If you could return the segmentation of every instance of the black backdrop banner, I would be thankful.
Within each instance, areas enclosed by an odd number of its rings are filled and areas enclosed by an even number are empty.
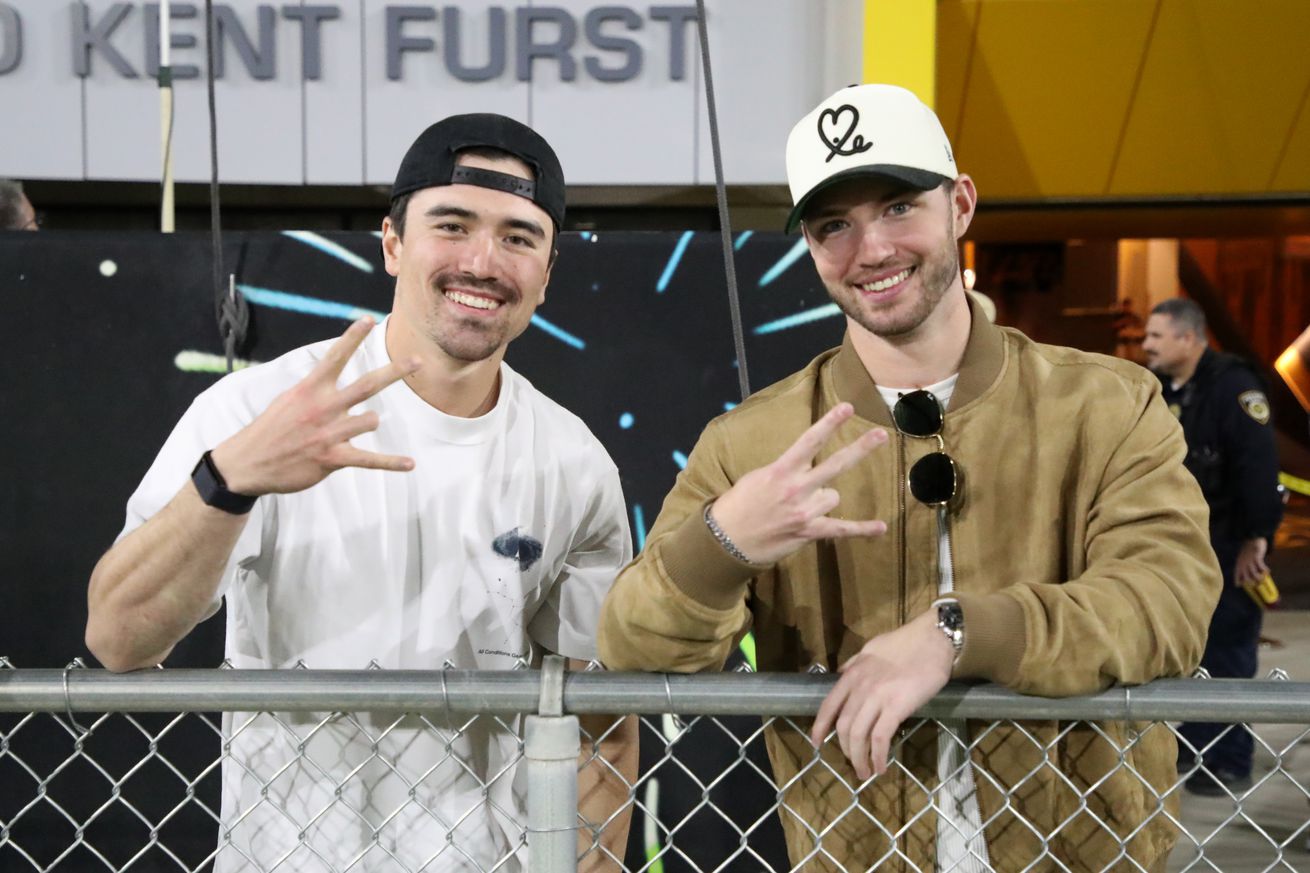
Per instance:
[[[86,584],[93,566],[123,525],[125,502],[192,397],[221,377],[223,361],[210,288],[210,237],[201,234],[1,233],[0,292],[9,314],[3,348],[4,489],[0,498],[0,558],[4,591],[0,620],[0,653],[16,667],[62,667],[76,656],[94,664],[83,643]],[[610,451],[620,472],[637,546],[706,422],[740,401],[719,237],[711,233],[581,233],[563,234],[547,298],[532,326],[511,347],[506,359],[542,391],[580,416]],[[358,314],[388,312],[394,283],[384,270],[376,233],[226,233],[224,261],[251,306],[250,332],[237,357],[263,362],[301,345],[338,335]],[[749,365],[756,390],[799,368],[840,339],[845,325],[823,291],[800,237],[742,232],[734,240]],[[664,870],[713,869],[736,850],[747,827],[757,856],[741,869],[760,870],[762,857],[787,868],[772,807],[775,789],[756,772],[747,783],[726,779],[712,789],[729,818],[708,808],[695,778],[666,762],[672,775],[661,792],[660,819],[679,830]],[[713,724],[699,723],[678,747],[696,750],[690,769],[704,785],[739,754],[736,742]],[[74,827],[55,811],[32,808],[14,827],[48,864],[74,839]],[[125,812],[109,809],[94,818],[104,856],[122,863],[147,842],[149,828]],[[216,666],[222,659],[222,620],[214,618],[196,629],[169,657],[167,666]],[[213,849],[217,829],[211,817],[175,815],[170,843],[183,857],[202,858]],[[0,756],[0,819],[6,822],[37,793],[33,777]],[[140,733],[123,725],[87,739],[104,759],[121,756],[124,770],[145,753]],[[34,770],[44,753],[55,765],[67,753],[68,739],[53,719],[23,728]],[[192,755],[196,774],[217,756],[217,737],[200,725],[170,734],[178,759]],[[71,774],[51,788],[72,809],[103,804],[105,776]],[[643,769],[664,757],[663,738],[643,728]],[[758,731],[758,719],[726,720],[739,738]],[[641,815],[634,817],[632,860],[641,865]],[[755,741],[749,758],[768,772],[760,741]],[[133,781],[144,799],[154,793],[145,773]],[[198,783],[201,796],[217,797],[213,776]],[[132,869],[156,869],[147,855]],[[177,869],[162,853],[158,869]]]
[[[208,236],[0,232],[0,291],[10,314],[3,350],[4,496],[0,504],[0,556],[7,588],[0,651],[20,667],[59,667],[83,651],[84,588],[94,563],[122,528],[126,500],[191,399],[220,376],[223,350],[210,293]],[[544,304],[533,324],[510,348],[507,360],[549,396],[580,416],[609,450],[621,473],[635,539],[639,543],[705,423],[739,400],[730,322],[717,234],[663,233],[565,234]],[[367,233],[288,233],[226,234],[224,257],[251,306],[251,330],[238,358],[264,362],[298,346],[338,335],[358,314],[389,312],[393,281],[382,268],[378,237]],[[844,325],[823,291],[799,236],[741,233],[736,242],[747,350],[755,389],[782,378],[840,340]]]

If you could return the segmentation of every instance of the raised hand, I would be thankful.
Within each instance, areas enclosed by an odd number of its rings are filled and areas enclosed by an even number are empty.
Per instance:
[[[954,658],[954,646],[936,626],[935,610],[929,610],[896,630],[875,637],[841,667],[841,677],[821,705],[811,732],[811,742],[818,748],[835,726],[840,746],[861,780],[867,780],[874,773],[881,775],[887,768],[891,742],[901,723],[936,695],[949,680]]]
[[[415,466],[411,458],[365,451],[352,445],[350,439],[378,428],[378,413],[369,411],[351,416],[349,410],[393,383],[419,369],[419,358],[392,363],[363,375],[349,386],[337,387],[345,366],[374,325],[367,317],[354,322],[331,347],[306,378],[277,397],[253,422],[212,450],[213,461],[233,492],[253,496],[271,493],[292,493],[309,488],[340,467],[356,467],[406,472]]]
[[[889,439],[884,429],[872,428],[816,466],[813,461],[843,423],[853,415],[853,406],[842,402],[802,434],[777,460],[744,476],[712,504],[711,513],[717,524],[751,562],[763,564],[774,563],[811,541],[831,538],[880,535],[886,532],[886,523],[878,520],[843,520],[828,516],[839,504],[839,494],[826,484]]]

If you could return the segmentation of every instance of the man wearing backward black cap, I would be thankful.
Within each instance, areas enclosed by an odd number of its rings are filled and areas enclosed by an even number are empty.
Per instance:
[[[134,670],[159,663],[192,628],[227,602],[227,657],[236,668],[361,669],[374,662],[387,669],[508,669],[550,651],[580,660],[593,659],[598,605],[632,550],[617,470],[582,422],[537,391],[501,359],[543,300],[564,215],[564,178],[554,151],[535,131],[500,115],[463,115],[444,119],[421,133],[402,161],[382,228],[385,269],[396,278],[393,312],[381,325],[361,318],[337,340],[318,343],[224,378],[194,400],[129,502],[125,530],[92,572],[87,645],[110,670]],[[485,717],[468,724],[366,713],[324,722],[319,714],[224,716],[223,833],[214,869],[353,869],[521,870],[526,786],[516,776],[518,739]],[[581,811],[590,821],[605,822],[626,797],[626,788],[608,767],[593,761],[580,776]],[[615,728],[601,750],[631,780],[635,774],[635,723]],[[604,829],[606,850],[622,858],[627,815]],[[583,727],[597,737],[611,726],[601,717]]]

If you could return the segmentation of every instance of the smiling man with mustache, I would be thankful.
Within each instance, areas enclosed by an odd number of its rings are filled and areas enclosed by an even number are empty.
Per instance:
[[[235,668],[365,669],[372,661],[386,669],[508,669],[552,651],[582,662],[594,657],[599,602],[632,550],[616,466],[586,426],[502,362],[507,345],[525,330],[545,294],[564,217],[564,176],[552,148],[530,128],[500,115],[460,115],[435,123],[420,135],[402,160],[381,234],[385,267],[396,280],[392,313],[381,325],[362,318],[336,340],[318,343],[224,378],[194,400],[129,502],[125,530],[95,568],[89,590],[88,647],[109,669],[130,671],[160,663],[191,629],[227,602],[227,657]],[[519,739],[487,717],[466,724],[387,713],[358,713],[345,720],[286,713],[224,720],[222,843],[215,871],[360,869],[521,870],[526,785],[517,777]],[[589,822],[610,821],[602,839],[611,854],[622,857],[628,812],[616,813],[636,775],[635,720],[582,719],[611,766],[586,754],[579,778],[580,805]],[[583,869],[603,868],[600,850],[590,852]]]

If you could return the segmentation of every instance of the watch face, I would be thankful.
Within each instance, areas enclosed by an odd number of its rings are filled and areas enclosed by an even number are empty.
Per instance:
[[[963,612],[958,602],[949,602],[938,605],[938,624],[949,631],[959,631],[963,629]]]
[[[255,497],[233,493],[227,489],[221,475],[213,463],[209,452],[206,451],[192,472],[192,481],[200,497],[205,504],[231,514],[241,515],[251,510],[256,501]]]

